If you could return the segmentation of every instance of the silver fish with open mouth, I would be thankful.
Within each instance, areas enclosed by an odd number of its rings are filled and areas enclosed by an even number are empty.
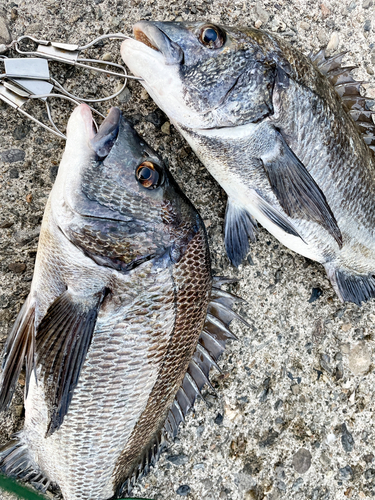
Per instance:
[[[324,51],[308,58],[280,37],[257,29],[228,27],[201,22],[190,23],[141,21],[134,26],[135,39],[125,40],[122,45],[122,57],[132,73],[145,79],[141,83],[186,139],[210,172],[228,194],[225,224],[225,244],[228,255],[234,265],[239,265],[248,252],[250,240],[255,240],[257,221],[289,248],[323,264],[334,288],[341,300],[361,303],[375,296],[375,154],[375,126],[369,100],[360,94],[360,82],[355,81],[350,73],[353,67],[342,67],[343,52],[327,59]]]
[[[26,364],[25,422],[23,430],[0,453],[0,470],[44,489],[51,484],[59,486],[65,500],[104,500],[128,492],[136,480],[157,460],[165,435],[176,435],[178,427],[208,378],[210,369],[224,350],[227,339],[235,337],[228,328],[232,318],[242,319],[231,309],[237,298],[219,288],[226,280],[211,277],[209,252],[204,225],[198,213],[180,190],[161,160],[123,117],[117,107],[112,109],[96,134],[89,107],[83,104],[75,109],[68,123],[66,148],[44,214],[33,280],[30,293],[7,340],[0,380],[0,409],[8,408],[21,370]]]

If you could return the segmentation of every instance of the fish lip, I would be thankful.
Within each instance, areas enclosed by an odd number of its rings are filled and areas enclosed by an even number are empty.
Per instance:
[[[111,107],[106,117],[97,130],[93,137],[90,141],[90,146],[100,159],[108,156],[118,137],[121,119],[122,119],[122,114],[119,108],[115,107]],[[93,119],[91,114],[92,124],[93,126]]]
[[[145,21],[138,21],[133,27],[133,31],[136,41],[150,48],[156,52],[160,52],[164,56],[165,62],[168,65],[180,64],[184,58],[184,53],[180,46],[169,38],[161,29],[151,22]]]

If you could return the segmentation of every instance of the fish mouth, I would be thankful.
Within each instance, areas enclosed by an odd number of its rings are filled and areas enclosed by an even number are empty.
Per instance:
[[[164,56],[166,65],[180,64],[183,61],[184,57],[183,51],[179,45],[171,40],[162,30],[153,23],[146,21],[138,21],[133,27],[134,36],[136,41],[148,47],[157,52],[159,52]]]
[[[119,130],[122,114],[118,107],[112,107],[108,113],[107,117],[104,120],[97,131],[94,136],[90,141],[90,145],[98,157],[101,159],[105,158],[110,152],[118,137]],[[93,120],[91,114],[92,125],[93,127]]]

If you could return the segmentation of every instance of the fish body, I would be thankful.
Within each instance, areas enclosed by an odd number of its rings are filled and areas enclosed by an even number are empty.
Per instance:
[[[122,57],[134,74],[143,78],[142,84],[179,130],[211,173],[228,194],[225,228],[225,244],[228,255],[235,265],[239,265],[248,252],[250,240],[255,240],[257,221],[289,248],[324,265],[333,286],[341,299],[359,304],[375,296],[375,156],[371,150],[375,148],[375,126],[365,98],[360,95],[360,83],[354,81],[348,68],[341,68],[342,53],[327,60],[323,52],[312,58],[307,57],[276,35],[250,28],[236,28],[203,23],[166,23],[141,21],[134,26],[135,40],[126,40],[122,46]]]
[[[25,422],[23,430],[0,453],[0,469],[5,473],[33,483],[46,490],[50,483],[59,486],[65,500],[105,500],[130,489],[135,480],[155,462],[166,433],[175,435],[179,424],[207,379],[209,370],[224,349],[225,341],[231,334],[227,328],[233,316],[231,296],[213,287],[205,228],[197,212],[180,190],[158,156],[122,117],[118,109],[113,108],[96,135],[89,106],[81,104],[69,119],[67,145],[44,214],[33,280],[30,293],[7,340],[0,383],[0,408],[9,406],[22,365],[26,364]],[[205,318],[211,310],[211,321]]]

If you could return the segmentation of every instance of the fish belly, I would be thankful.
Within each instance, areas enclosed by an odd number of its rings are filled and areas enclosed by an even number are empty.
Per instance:
[[[144,266],[141,279],[135,272],[130,283],[122,284],[121,293],[114,294],[112,302],[105,305],[99,315],[92,342],[86,359],[68,412],[60,429],[49,437],[45,437],[49,421],[49,412],[44,387],[32,380],[28,397],[25,404],[26,410],[25,425],[22,438],[27,444],[31,458],[51,481],[58,484],[65,500],[104,500],[114,496],[116,486],[112,475],[117,461],[147,403],[149,395],[158,377],[160,361],[165,353],[173,329],[175,317],[171,279],[168,269],[147,278],[147,271]]]

